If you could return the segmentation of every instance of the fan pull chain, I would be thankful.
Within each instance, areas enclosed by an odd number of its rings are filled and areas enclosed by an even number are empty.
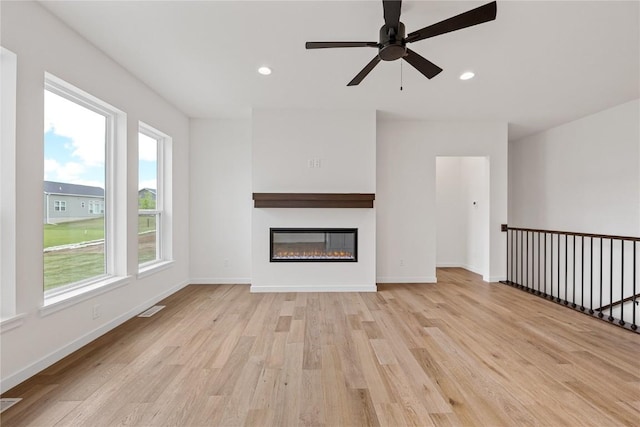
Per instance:
[[[400,75],[400,91],[404,90],[403,89],[403,63],[401,59],[400,64],[401,64]]]

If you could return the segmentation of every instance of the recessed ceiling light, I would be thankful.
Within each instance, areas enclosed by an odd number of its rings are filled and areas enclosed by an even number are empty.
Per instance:
[[[263,66],[258,69],[258,72],[263,75],[270,75],[272,71],[269,67]]]
[[[472,79],[475,75],[473,72],[469,71],[462,73],[459,78],[462,80],[468,80]]]

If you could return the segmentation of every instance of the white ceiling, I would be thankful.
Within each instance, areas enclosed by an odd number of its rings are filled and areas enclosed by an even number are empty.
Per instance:
[[[376,41],[383,21],[381,0],[358,1],[46,1],[41,4],[192,118],[247,116],[252,108],[364,108],[381,110],[381,118],[447,120],[497,120],[509,122],[510,139],[516,139],[640,97],[640,1],[498,1],[497,20],[411,44],[411,48],[445,70],[431,81],[425,78],[405,62],[402,66],[404,91],[400,91],[401,61],[380,63],[358,87],[345,86],[374,56],[377,50],[369,48],[305,50],[305,41]],[[486,3],[482,1],[404,1],[401,16],[408,33]],[[475,71],[477,78],[466,82],[458,80],[459,73],[469,69]],[[257,73],[257,67],[266,64],[274,70],[268,78]]]

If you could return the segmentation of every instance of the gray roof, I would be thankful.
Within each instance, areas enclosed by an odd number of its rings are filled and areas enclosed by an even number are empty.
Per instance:
[[[44,193],[71,195],[89,196],[100,197],[104,197],[104,189],[98,187],[56,182],[48,181],[44,181]]]

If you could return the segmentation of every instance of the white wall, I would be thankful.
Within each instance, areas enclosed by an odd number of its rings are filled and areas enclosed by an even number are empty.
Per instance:
[[[486,170],[488,163],[487,159],[480,157],[436,157],[436,187],[437,233],[436,263],[437,267],[461,267],[486,276],[485,249],[487,244],[489,226],[488,185]]]
[[[471,122],[385,121],[379,121],[377,128],[377,247],[377,272],[378,282],[435,282],[436,250],[436,156],[479,156],[487,158],[489,174],[489,233],[485,249],[487,256],[484,280],[495,281],[505,278],[506,236],[500,230],[500,225],[507,220],[507,123]]]
[[[3,45],[18,55],[16,180],[16,233],[18,237],[16,252],[16,313],[25,316],[21,326],[2,333],[1,366],[2,391],[8,389],[129,318],[187,283],[189,275],[189,228],[188,119],[117,64],[72,31],[34,2],[2,2],[1,37]],[[49,72],[127,113],[127,135],[129,141],[137,141],[138,121],[142,121],[171,136],[173,140],[173,250],[175,262],[167,269],[141,279],[137,279],[137,143],[127,143],[128,174],[127,211],[127,273],[131,275],[128,284],[45,316],[38,311],[43,305],[42,252],[43,248],[42,237],[43,121],[44,72]],[[92,306],[100,304],[102,315],[97,319],[92,319]]]
[[[252,136],[252,191],[259,193],[376,193],[376,140],[375,111],[319,110],[254,110]],[[376,209],[287,209],[253,208],[252,216],[252,291],[336,291],[375,290]],[[358,263],[269,263],[269,227],[335,227],[358,228]],[[309,160],[319,160],[320,167],[309,168]]]
[[[461,157],[437,157],[436,162],[436,203],[437,215],[436,220],[437,224],[436,237],[436,267],[461,267],[466,263],[467,231],[467,215],[465,203],[466,199],[465,195],[466,189],[462,180]]]
[[[301,192],[308,193],[317,192],[340,193],[375,193],[376,184],[375,141],[376,136],[375,111],[327,110],[253,110],[252,172],[253,192]],[[319,159],[321,168],[308,168],[308,159]]]
[[[251,119],[218,119],[216,120],[191,120],[190,171],[191,192],[190,215],[191,230],[190,239],[190,261],[191,283],[251,283],[251,210],[253,204],[251,194]]]
[[[311,191],[376,192],[375,211],[377,282],[434,282],[436,261],[435,164],[437,156],[481,156],[491,176],[486,176],[493,196],[486,208],[493,212],[484,240],[486,248],[466,254],[468,268],[487,264],[478,270],[489,272],[485,279],[497,280],[504,275],[504,234],[496,232],[506,220],[506,124],[499,123],[379,122],[376,131],[385,133],[375,136],[376,128],[366,112],[361,132],[377,139],[377,167],[371,168],[364,159],[351,164],[355,176],[341,184],[332,179],[334,165],[326,154],[324,144],[337,140],[339,151],[349,150],[345,139],[325,137],[313,116],[333,113],[301,110],[289,111],[282,115],[275,111],[263,111],[263,126],[277,131],[281,126],[284,132],[274,132],[275,144],[281,136],[297,144],[292,148],[281,147],[279,152],[298,160],[288,162],[286,155],[271,159],[268,152],[252,174],[248,165],[252,120],[194,120],[191,125],[192,139],[191,177],[194,195],[191,202],[192,240],[192,276],[197,283],[246,283],[255,274],[246,260],[253,250],[245,235],[249,216],[262,213],[270,217],[277,211],[282,213],[277,222],[271,218],[263,218],[279,226],[309,226],[316,223],[310,209],[254,209],[250,200],[250,192]],[[308,158],[319,158],[323,167],[318,169],[306,167]],[[352,218],[343,218],[342,224],[371,220],[356,216]],[[288,120],[300,124],[295,132],[280,122]],[[290,175],[284,180],[281,175],[270,176],[276,169]],[[309,223],[301,224],[298,212],[305,214]],[[249,189],[246,181],[251,174],[254,187]],[[256,244],[264,245],[268,239],[267,233]],[[221,216],[225,217],[213,225],[209,219]],[[358,210],[343,209],[342,213],[352,215]],[[373,173],[378,185],[370,183]],[[223,267],[224,259],[229,259],[228,268]],[[312,145],[304,146],[305,141],[315,141]],[[494,257],[483,256],[491,250]],[[266,262],[267,254],[257,261]],[[323,127],[340,129],[337,125]],[[400,259],[406,264],[400,267]]]
[[[509,144],[509,222],[510,226],[581,232],[621,235],[640,236],[640,100],[635,100],[554,128]]]
[[[490,225],[489,196],[489,182],[490,164],[488,159],[483,157],[461,157],[461,166],[462,180],[464,184],[463,203],[465,208],[467,239],[464,268],[487,277],[489,266],[489,258],[486,250],[489,239]]]

